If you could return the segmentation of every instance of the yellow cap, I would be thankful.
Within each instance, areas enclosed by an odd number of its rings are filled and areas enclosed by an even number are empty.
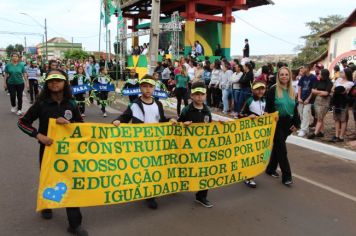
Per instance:
[[[191,94],[193,94],[199,92],[205,94],[206,92],[206,88],[198,87],[196,88],[195,88],[191,90]]]
[[[60,74],[52,74],[48,76],[47,76],[45,80],[46,81],[54,79],[66,80],[66,77],[64,75]]]
[[[262,82],[255,82],[254,84],[253,82],[252,89],[256,89],[261,87],[265,88],[267,86]]]
[[[156,81],[152,79],[148,78],[144,78],[140,80],[139,83],[140,84],[146,83],[150,84],[154,86],[156,85]]]

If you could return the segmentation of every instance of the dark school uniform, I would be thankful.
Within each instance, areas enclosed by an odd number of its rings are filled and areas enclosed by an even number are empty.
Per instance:
[[[54,118],[64,117],[72,123],[83,122],[81,115],[77,106],[75,100],[71,99],[70,100],[66,99],[59,103],[49,98],[42,101],[37,100],[34,105],[32,105],[23,117],[18,120],[18,127],[25,133],[32,137],[36,138],[37,134],[42,134],[47,136],[48,127],[49,119]],[[76,228],[81,225],[82,219],[80,208],[76,207],[72,207],[70,208],[66,208],[67,216],[69,224],[72,228]],[[40,168],[44,152],[45,145],[40,143],[40,150],[39,152]],[[32,126],[33,122],[39,118],[39,125],[38,129]]]
[[[90,82],[90,80],[83,75],[75,74],[72,81],[71,79],[71,83],[70,81],[71,86],[78,86],[86,84]],[[81,93],[79,93],[74,95],[75,99],[80,103],[78,103],[79,109],[82,114],[85,112],[85,92]]]
[[[210,110],[208,106],[204,104],[202,109],[198,109],[193,106],[193,103],[188,104],[190,105],[184,107],[179,117],[178,122],[182,122],[191,121],[194,123],[208,123],[212,122],[212,116]],[[196,193],[196,198],[201,199],[206,199],[207,197],[208,190],[201,190]]]

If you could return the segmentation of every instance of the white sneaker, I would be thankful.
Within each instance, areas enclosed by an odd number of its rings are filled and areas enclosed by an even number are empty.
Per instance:
[[[303,137],[307,134],[303,131],[301,131],[298,133],[298,137]]]
[[[20,110],[18,110],[16,114],[19,115],[17,116],[23,115],[22,111]]]
[[[80,115],[83,117],[87,116],[83,113]]]
[[[17,108],[16,107],[12,107],[11,110],[12,113],[16,113],[17,112]]]
[[[105,111],[103,114],[103,117],[107,117],[107,113]]]

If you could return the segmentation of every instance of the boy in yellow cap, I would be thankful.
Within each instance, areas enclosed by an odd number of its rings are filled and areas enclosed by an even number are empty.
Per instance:
[[[202,81],[197,81],[192,84],[191,91],[191,97],[192,101],[189,105],[184,107],[179,117],[178,121],[184,123],[184,125],[189,125],[192,123],[210,123],[212,120],[212,116],[209,107],[205,105],[206,97],[206,84]],[[208,190],[201,190],[196,193],[195,197],[195,201],[205,207],[210,208],[214,206],[207,198]]]
[[[260,81],[254,81],[251,87],[252,89],[252,96],[247,99],[242,109],[241,116],[242,117],[246,117],[255,118],[258,116],[264,115],[265,113],[266,101],[265,99],[266,85],[264,82]],[[254,179],[255,178],[251,178],[244,181],[244,182],[248,187],[255,188],[257,187],[257,185]]]
[[[124,113],[112,122],[116,127],[122,123],[129,123],[131,120],[131,123],[153,123],[166,122],[171,121],[174,125],[177,121],[173,119],[166,118],[164,113],[163,106],[161,102],[154,99],[152,96],[154,92],[156,83],[154,79],[151,75],[145,75],[140,81],[140,89],[142,95],[130,103]],[[146,200],[147,206],[152,209],[157,209],[158,205],[154,197]]]

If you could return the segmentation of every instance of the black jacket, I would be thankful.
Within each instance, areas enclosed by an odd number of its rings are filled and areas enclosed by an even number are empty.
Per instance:
[[[143,114],[145,113],[142,100],[139,98],[138,98],[133,101],[133,102],[129,104],[127,108],[124,112],[124,113],[119,116],[116,120],[118,120],[122,123],[129,123],[130,121],[133,123],[143,123],[145,122],[141,120],[136,117],[134,117],[132,112],[131,107],[133,104],[137,104],[141,110]],[[154,99],[153,98],[153,102],[157,104],[159,111],[160,117],[159,122],[167,122],[171,119],[165,117],[162,103],[161,102]]]
[[[243,88],[250,88],[252,83],[254,79],[254,76],[253,71],[249,71],[249,72],[243,74],[243,75],[239,81],[239,83],[242,89]]]
[[[178,120],[180,122],[191,121],[194,123],[207,123],[212,121],[212,116],[210,111],[208,107],[204,103],[203,109],[201,110],[198,109],[193,106],[193,103],[190,103],[188,106],[184,107],[182,111]]]
[[[18,126],[21,130],[27,134],[32,137],[36,137],[38,133],[45,135],[47,135],[49,119],[51,118],[55,118],[63,117],[67,119],[72,123],[79,122],[83,122],[83,120],[78,109],[76,102],[72,98],[71,100],[65,99],[60,103],[58,103],[50,98],[45,99],[47,100],[41,101],[36,101],[34,105],[32,105],[23,117],[18,120]],[[32,126],[33,122],[39,118],[39,128],[37,129]]]

